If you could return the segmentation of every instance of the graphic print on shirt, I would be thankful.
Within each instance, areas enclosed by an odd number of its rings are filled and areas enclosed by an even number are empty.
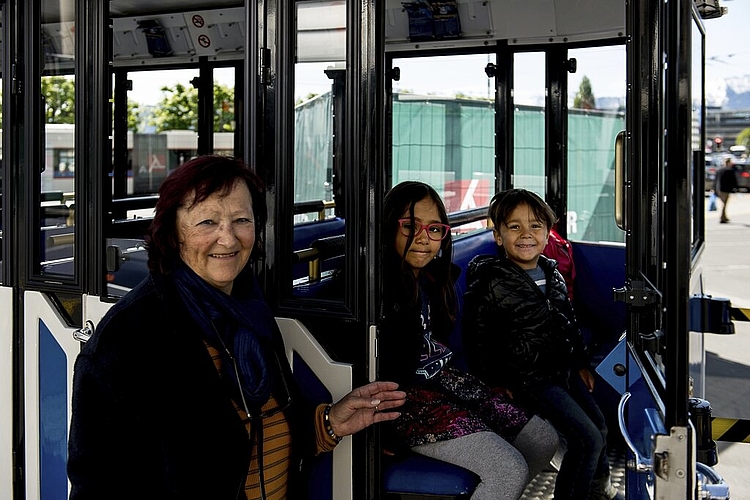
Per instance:
[[[427,298],[424,293],[422,303],[423,304],[421,317],[423,330],[422,352],[416,374],[418,378],[426,380],[435,376],[448,363],[452,356],[452,353],[450,349],[432,338],[432,333],[430,323],[430,306]]]

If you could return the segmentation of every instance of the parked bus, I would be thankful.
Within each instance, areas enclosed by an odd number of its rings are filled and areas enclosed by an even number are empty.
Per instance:
[[[729,331],[727,303],[702,295],[700,259],[704,245],[705,24],[724,13],[718,2],[624,0],[521,2],[507,0],[359,1],[127,0],[6,0],[1,3],[2,120],[0,322],[0,498],[47,500],[67,497],[66,462],[73,362],[105,312],[146,275],[144,239],[161,182],[175,166],[193,155],[214,153],[238,156],[252,165],[267,183],[270,220],[266,228],[266,257],[256,268],[266,298],[280,326],[295,376],[317,402],[336,401],[354,387],[379,378],[378,345],[382,275],[379,258],[382,199],[390,187],[404,180],[428,181],[445,199],[454,233],[454,261],[464,270],[473,255],[496,252],[486,208],[493,193],[517,186],[543,195],[560,218],[557,231],[572,240],[577,271],[574,307],[596,359],[600,383],[595,395],[609,416],[613,449],[628,463],[621,486],[629,500],[729,498],[729,487],[712,468],[717,460],[708,418],[694,422],[705,393],[704,335]],[[382,452],[378,425],[343,440],[331,454],[320,457],[306,495],[314,499],[467,498],[478,480],[466,470],[414,455],[391,457]],[[194,131],[132,132],[130,102],[166,84],[196,89]],[[62,104],[42,82],[56,75],[74,83],[72,98]],[[218,82],[233,89],[233,100],[215,104]],[[55,112],[72,113],[74,124],[54,123]],[[228,112],[233,113],[230,130],[215,131]],[[462,354],[458,329],[450,347]]]

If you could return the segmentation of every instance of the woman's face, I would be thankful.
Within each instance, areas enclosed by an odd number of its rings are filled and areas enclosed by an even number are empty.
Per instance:
[[[420,231],[420,226],[441,223],[440,213],[436,204],[430,197],[426,197],[415,204],[414,208],[415,232],[419,231],[414,238],[406,254],[405,261],[412,269],[415,275],[433,259],[440,250],[442,242],[429,239],[426,226]],[[395,251],[403,257],[407,244],[409,230],[401,226],[397,229],[395,241]],[[408,209],[402,214],[401,219],[409,219],[410,214]]]
[[[194,194],[189,195],[177,212],[177,233],[180,246],[180,255],[185,264],[212,286],[228,294],[231,293],[233,281],[245,266],[249,259],[255,242],[255,229],[251,195],[245,182],[238,181],[226,197],[216,192],[197,205],[190,207]]]

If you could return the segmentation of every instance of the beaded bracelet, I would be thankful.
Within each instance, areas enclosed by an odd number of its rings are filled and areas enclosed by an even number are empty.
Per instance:
[[[327,404],[324,411],[324,423],[325,429],[329,436],[338,444],[342,439],[342,437],[337,436],[334,431],[331,424],[330,419],[330,411],[332,407],[332,404]]]

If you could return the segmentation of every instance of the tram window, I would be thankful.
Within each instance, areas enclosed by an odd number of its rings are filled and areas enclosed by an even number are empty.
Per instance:
[[[514,170],[513,187],[524,188],[537,193],[544,198],[546,192],[545,181],[545,54],[542,52],[514,53],[513,88],[514,122]]]
[[[704,35],[700,22],[696,20],[692,25],[691,78],[691,98],[692,104],[691,111],[692,135],[691,176],[690,183],[692,187],[691,206],[691,227],[693,255],[697,254],[696,250],[703,242],[704,233],[705,171],[706,134],[704,129],[705,113],[704,97],[705,93],[704,82],[705,50]]]
[[[214,77],[213,90],[214,94],[213,98],[214,102],[214,130],[213,153],[228,156],[234,156],[234,134],[236,125],[235,116],[235,67],[227,67],[213,69]]]
[[[327,1],[297,2],[297,34],[294,97],[294,193],[293,250],[296,256],[292,271],[294,295],[313,298],[343,299],[343,289],[345,262],[344,248],[345,228],[344,177],[351,166],[343,164],[342,124],[345,87],[346,31],[346,2],[339,0]]]
[[[336,202],[335,198],[339,190],[333,187],[339,185],[339,174],[334,172],[334,143],[335,139],[333,131],[334,94],[336,83],[343,84],[344,71],[333,62],[299,63],[295,65],[295,106],[294,197],[295,203],[321,201]],[[295,223],[308,222],[320,218],[317,212],[295,214]],[[334,216],[334,209],[327,209],[323,218]],[[336,99],[342,99],[337,94]]]
[[[2,249],[3,239],[3,210],[2,206],[3,200],[3,182],[4,172],[3,168],[4,164],[3,160],[2,137],[2,132],[0,128],[0,285],[3,285],[3,253]],[[0,71],[0,113],[3,108],[3,83],[2,74]],[[0,5],[0,19],[4,19],[4,5]],[[2,58],[2,54],[0,54],[0,67],[4,67]]]
[[[391,169],[393,186],[405,180],[419,180],[432,185],[442,197],[449,212],[487,206],[494,191],[495,139],[495,80],[486,76],[485,67],[490,63],[495,63],[494,53],[450,56],[402,58],[393,58],[392,66],[399,69],[401,79],[392,82],[392,160]]]
[[[75,160],[77,155],[72,133],[68,139],[64,131],[74,131],[76,99],[73,62],[75,61],[75,0],[42,0],[41,7],[42,12],[54,12],[58,15],[46,17],[41,27],[42,39],[40,46],[40,57],[44,62],[40,84],[43,101],[43,121],[44,131],[42,157],[43,169],[39,169],[38,187],[40,195],[39,217],[36,230],[40,233],[35,244],[39,246],[38,255],[41,274],[72,277],[74,273],[75,248]],[[65,167],[65,175],[59,175],[62,171],[61,160]]]
[[[346,2],[338,0],[328,1],[302,1],[296,3],[297,15],[297,34],[294,96],[295,102],[294,203],[323,201],[338,207],[322,211],[322,218],[328,218],[340,213],[343,204],[340,199],[344,165],[340,164],[342,143],[335,138],[342,136],[335,131],[334,117],[342,124],[345,76],[346,42]],[[295,223],[302,223],[321,218],[317,212],[295,213]]]
[[[625,128],[626,62],[625,46],[621,45],[600,47],[591,47],[569,50],[568,57],[577,60],[577,71],[568,75],[568,173],[567,234],[571,240],[602,242],[624,242],[624,233],[616,226],[614,214],[614,149],[616,135]]]
[[[129,154],[132,164],[132,175],[128,177],[128,194],[143,195],[156,193],[161,183],[174,168],[197,154],[197,128],[198,106],[197,91],[190,82],[194,78],[198,77],[198,69],[179,69],[132,72],[128,73],[128,77],[132,82],[132,88],[128,96],[128,107],[131,123],[128,141],[129,145]]]

